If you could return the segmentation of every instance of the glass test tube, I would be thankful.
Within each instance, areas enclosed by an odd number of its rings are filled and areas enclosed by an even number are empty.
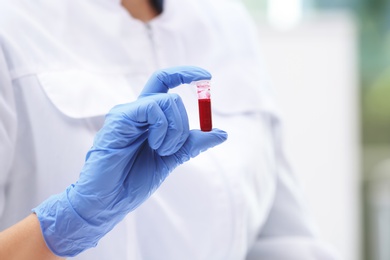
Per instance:
[[[202,131],[211,131],[212,129],[212,116],[211,109],[210,88],[210,81],[208,80],[202,80],[193,82],[197,87],[198,105],[199,109],[199,113],[200,127]]]

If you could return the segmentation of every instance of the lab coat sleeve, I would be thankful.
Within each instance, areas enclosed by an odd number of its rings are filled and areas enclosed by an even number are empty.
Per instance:
[[[262,259],[293,260],[328,260],[341,259],[334,249],[319,238],[318,237],[316,227],[305,204],[305,199],[293,174],[289,166],[282,148],[280,120],[273,116],[269,116],[269,124],[274,134],[274,139],[276,156],[277,182],[276,191],[273,204],[267,219],[246,259],[249,260]]]
[[[13,92],[11,78],[9,74],[4,52],[1,46],[1,41],[0,44],[0,219],[4,212],[6,185],[14,155],[14,150],[16,138],[16,117],[14,97]]]

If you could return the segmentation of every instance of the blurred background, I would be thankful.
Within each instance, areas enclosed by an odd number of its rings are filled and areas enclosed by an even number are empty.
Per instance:
[[[390,260],[390,0],[244,0],[256,23],[264,56],[264,61],[269,83],[272,87],[284,121],[284,129],[285,147],[294,170],[308,199],[308,203],[319,226],[322,238],[331,244],[348,260]]]

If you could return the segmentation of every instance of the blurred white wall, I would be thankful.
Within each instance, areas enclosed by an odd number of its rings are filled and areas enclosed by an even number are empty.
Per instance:
[[[361,259],[360,186],[359,152],[360,148],[359,127],[357,56],[357,29],[353,17],[347,13],[329,13],[314,16],[306,19],[294,27],[287,30],[280,30],[259,19],[258,25],[261,42],[265,57],[265,63],[284,121],[285,147],[293,167],[307,196],[309,205],[320,227],[322,237],[336,247],[346,260]]]

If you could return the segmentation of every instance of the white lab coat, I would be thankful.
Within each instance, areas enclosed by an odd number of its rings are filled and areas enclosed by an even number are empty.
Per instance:
[[[100,242],[97,247],[81,254],[75,259],[200,259],[226,260],[253,259],[334,259],[330,250],[319,240],[299,190],[284,158],[279,136],[279,127],[272,100],[264,82],[254,27],[242,6],[235,0],[165,0],[163,14],[147,24],[134,19],[115,0],[39,0],[1,0],[0,21],[0,228],[4,229],[29,214],[30,210],[50,195],[61,192],[70,184],[76,181],[87,151],[108,110],[114,105],[135,100],[147,79],[158,68],[180,65],[194,65],[206,68],[213,74],[212,88],[213,126],[226,130],[229,135],[228,141],[177,168],[149,200],[133,212]],[[186,84],[174,90],[182,96],[189,114],[191,128],[199,128],[195,90]]]

